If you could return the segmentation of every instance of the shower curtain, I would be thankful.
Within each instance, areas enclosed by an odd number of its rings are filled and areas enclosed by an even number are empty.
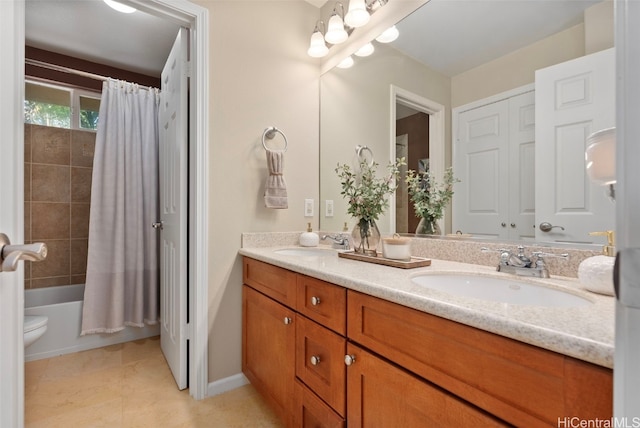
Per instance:
[[[157,322],[159,309],[158,236],[151,224],[159,220],[158,159],[159,140],[157,118],[159,94],[157,89],[141,89],[137,85],[113,80],[104,81],[100,109],[93,168],[86,281],[81,335],[96,333],[113,333],[130,326],[142,327]]]

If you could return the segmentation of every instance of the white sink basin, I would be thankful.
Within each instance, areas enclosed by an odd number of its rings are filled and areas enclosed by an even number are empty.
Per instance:
[[[302,247],[298,248],[291,248],[275,250],[273,251],[277,254],[289,256],[304,257],[317,257],[328,256],[336,253],[335,250],[307,247]]]
[[[412,283],[430,289],[461,296],[497,302],[517,305],[555,307],[573,307],[586,306],[592,304],[590,300],[568,292],[544,286],[521,281],[517,279],[498,278],[481,276],[458,274],[452,275],[440,274],[413,276]]]

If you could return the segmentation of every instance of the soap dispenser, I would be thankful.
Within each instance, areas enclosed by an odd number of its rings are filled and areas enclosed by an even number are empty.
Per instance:
[[[307,223],[307,231],[302,233],[299,238],[299,242],[300,246],[307,247],[316,247],[319,242],[319,235],[312,231],[311,223]]]
[[[613,230],[601,232],[591,232],[590,235],[595,236],[606,236],[608,242],[603,248],[603,254],[587,258],[580,263],[578,270],[578,278],[583,286],[588,290],[596,293],[613,296],[614,295],[613,272],[615,257],[615,235]]]

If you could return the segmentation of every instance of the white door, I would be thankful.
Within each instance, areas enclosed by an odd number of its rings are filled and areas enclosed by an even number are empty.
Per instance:
[[[533,91],[509,98],[509,167],[508,238],[514,240],[533,240],[535,236],[535,151],[535,96]]]
[[[536,173],[536,240],[587,243],[594,242],[588,232],[613,230],[615,225],[615,208],[602,187],[592,184],[586,174],[584,155],[586,147],[586,139],[592,132],[615,126],[615,55],[613,48],[540,70],[536,71]],[[549,232],[542,232],[539,227],[540,222],[547,222],[556,227]]]
[[[24,203],[23,184],[23,140],[24,58],[24,1],[0,1],[0,58],[3,58],[3,64],[0,68],[0,142],[0,170],[2,174],[2,184],[0,188],[0,232],[7,234],[13,243],[22,243],[24,232],[23,207]],[[22,427],[24,422],[24,352],[23,343],[24,283],[23,263],[20,263],[17,272],[0,272],[0,427]]]
[[[188,42],[188,30],[183,28],[179,32],[161,75],[161,91],[159,115],[160,141],[159,155],[160,169],[160,206],[162,226],[160,244],[160,284],[161,348],[180,390],[187,387],[187,342],[188,336],[187,321],[187,212],[188,178],[187,174],[188,158],[188,127],[187,104],[188,78],[187,74]]]
[[[453,199],[453,230],[489,238],[508,239],[508,137],[508,102],[504,100],[460,113],[458,117],[458,132],[454,147],[454,157],[453,166],[455,176],[461,181],[454,186],[455,195]]]

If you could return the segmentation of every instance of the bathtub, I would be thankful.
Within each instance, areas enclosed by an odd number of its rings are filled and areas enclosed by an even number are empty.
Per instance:
[[[159,335],[159,324],[142,328],[130,327],[113,334],[96,334],[80,336],[84,289],[84,284],[72,285],[25,290],[25,315],[44,315],[48,317],[47,331],[40,339],[25,349],[25,361],[30,361],[116,344],[150,337]]]

